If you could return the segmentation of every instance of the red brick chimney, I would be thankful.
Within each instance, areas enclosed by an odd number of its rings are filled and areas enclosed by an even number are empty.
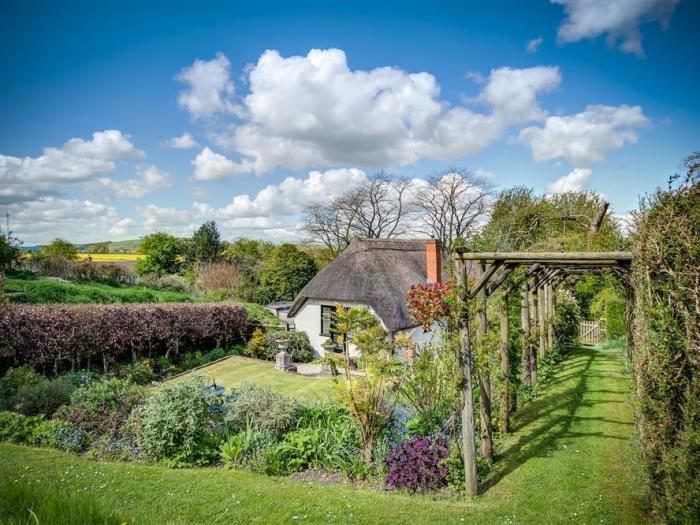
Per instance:
[[[437,283],[441,282],[441,251],[440,240],[432,239],[426,243],[427,279],[428,283]]]

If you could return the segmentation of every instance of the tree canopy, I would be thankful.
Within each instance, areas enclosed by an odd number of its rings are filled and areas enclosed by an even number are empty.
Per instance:
[[[184,250],[184,244],[182,240],[163,232],[158,232],[144,237],[141,241],[139,249],[143,256],[136,264],[136,271],[141,275],[148,274],[152,274],[160,276],[167,274],[173,274],[178,272],[182,265]]]
[[[294,244],[282,244],[272,250],[269,256],[263,264],[260,273],[260,286],[259,298],[260,302],[270,302],[278,300],[292,300],[305,285],[311,280],[318,270],[315,260],[312,256],[300,250]]]

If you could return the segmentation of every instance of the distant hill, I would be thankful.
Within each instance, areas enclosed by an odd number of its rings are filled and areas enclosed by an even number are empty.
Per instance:
[[[133,240],[113,241],[107,241],[95,243],[91,243],[78,245],[78,251],[84,253],[89,253],[94,251],[102,245],[106,245],[107,253],[137,253],[139,248],[140,240],[138,239],[131,239]]]

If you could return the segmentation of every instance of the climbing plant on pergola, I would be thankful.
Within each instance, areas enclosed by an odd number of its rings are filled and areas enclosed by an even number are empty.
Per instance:
[[[508,377],[510,367],[508,349],[508,298],[513,293],[520,293],[522,327],[526,342],[523,349],[523,373],[526,383],[536,379],[537,359],[545,357],[554,345],[553,321],[556,310],[556,290],[567,278],[581,275],[611,272],[618,277],[626,292],[628,345],[631,345],[632,304],[633,290],[630,279],[631,252],[618,251],[604,252],[472,252],[465,248],[457,248],[454,253],[456,281],[461,292],[460,318],[458,322],[460,367],[462,374],[462,447],[464,460],[466,493],[471,496],[477,493],[475,433],[473,392],[473,340],[482,341],[487,329],[486,305],[489,297],[503,287],[501,298],[499,341],[500,364],[504,377]],[[482,432],[482,454],[488,458],[492,456],[490,409],[490,385],[484,385],[485,378],[480,378],[480,412]],[[501,431],[507,432],[512,403],[510,388],[506,381],[502,401],[504,412],[501,418]],[[518,267],[528,268],[516,279],[508,279]],[[477,338],[473,338],[471,332],[474,320]],[[470,284],[470,276],[476,277],[474,283]]]

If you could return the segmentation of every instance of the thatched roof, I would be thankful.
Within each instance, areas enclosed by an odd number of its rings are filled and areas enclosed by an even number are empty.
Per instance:
[[[426,248],[427,240],[407,240],[357,239],[329,265],[322,270],[303,288],[294,301],[287,316],[294,317],[307,299],[328,300],[332,305],[334,301],[354,301],[363,302],[371,306],[391,332],[417,326],[410,314],[406,302],[408,292],[412,285],[426,282],[427,269]]]

